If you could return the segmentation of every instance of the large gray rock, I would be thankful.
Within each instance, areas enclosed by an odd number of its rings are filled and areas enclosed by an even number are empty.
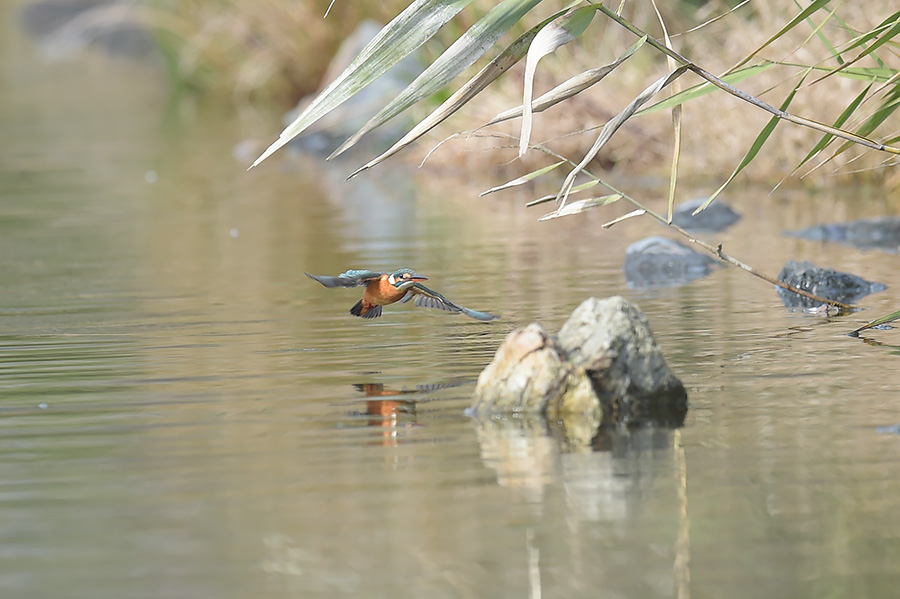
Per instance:
[[[849,304],[853,304],[866,295],[887,289],[885,284],[868,281],[856,275],[841,272],[826,268],[820,268],[808,261],[798,262],[790,259],[779,274],[778,279],[802,290],[824,298]],[[817,308],[821,303],[777,286],[778,294],[786,306],[792,308]]]
[[[511,332],[478,379],[472,411],[477,414],[521,412],[544,414],[552,418],[566,418],[574,415],[587,420],[592,431],[602,423],[649,424],[680,427],[686,414],[687,396],[683,385],[667,366],[644,314],[635,306],[619,296],[603,300],[590,298],[577,307],[555,339],[536,323]]]

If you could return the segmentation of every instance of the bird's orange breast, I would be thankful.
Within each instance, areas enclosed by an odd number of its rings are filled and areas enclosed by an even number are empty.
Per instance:
[[[363,295],[363,302],[372,305],[387,305],[399,301],[407,292],[394,287],[388,280],[389,275],[382,275],[380,278],[367,284],[366,288]]]

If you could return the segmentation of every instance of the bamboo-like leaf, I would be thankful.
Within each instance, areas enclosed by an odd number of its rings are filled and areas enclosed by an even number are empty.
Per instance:
[[[578,37],[590,23],[595,13],[595,7],[583,7],[571,11],[553,21],[539,31],[532,42],[527,55],[524,79],[523,106],[523,116],[519,148],[519,158],[527,152],[529,146],[532,126],[532,112],[533,82],[538,62],[545,56],[553,52],[561,46],[569,43]]]
[[[840,129],[833,128],[813,120],[794,115],[781,111],[715,76],[684,57],[661,44],[655,39],[648,37],[647,43],[664,54],[673,57],[680,63],[702,78],[730,94],[742,100],[779,118],[795,124],[822,132],[828,132],[845,139],[868,148],[893,154],[900,155],[900,148],[892,147]],[[647,36],[645,32],[609,9],[603,5],[599,5],[598,10],[620,25],[638,36]]]
[[[853,336],[858,336],[859,333],[863,331],[874,327],[892,322],[900,319],[900,311],[898,311],[878,318],[850,332],[848,335]]]
[[[348,178],[352,178],[361,172],[377,165],[413,143],[437,125],[456,112],[518,61],[526,54],[531,41],[542,27],[567,11],[569,6],[549,17],[519,37],[463,86],[454,93],[437,108],[408,132],[389,149],[352,173]]]
[[[838,65],[842,65],[844,61],[841,54],[824,34],[822,31],[823,27],[834,17],[837,10],[835,6],[827,15],[820,24],[816,25],[810,16],[806,19],[813,28],[813,31],[807,39],[801,46],[805,45],[807,41],[814,36],[818,38],[835,60],[837,61]],[[802,8],[796,0],[794,3],[798,8]]]
[[[619,223],[632,218],[636,217],[641,216],[647,213],[647,209],[638,209],[615,219],[600,226],[605,229],[607,229]]]
[[[863,58],[871,54],[877,49],[886,43],[895,39],[900,33],[900,10],[882,21],[877,27],[859,37],[856,41],[842,52],[846,52],[871,40],[876,39],[873,43],[862,51],[854,58],[829,72],[812,83],[816,83],[851,66]]]
[[[857,67],[845,68],[839,72],[835,72],[836,75],[850,79],[869,81],[874,79],[877,82],[886,83],[899,72],[888,67],[871,67],[867,68]],[[834,69],[815,65],[811,66],[787,62],[775,62],[774,64],[796,68],[810,68],[816,71],[821,71],[830,72]]]
[[[566,163],[565,159],[541,168],[531,172],[500,185],[487,190],[478,195],[481,197],[513,187],[522,185],[544,174],[553,170]]]
[[[855,111],[867,96],[869,91],[874,83],[874,80],[859,94],[854,99],[839,116],[832,126],[839,129]],[[800,163],[796,166],[792,173],[795,172],[827,146],[835,137],[829,133],[825,133],[813,147]]]
[[[785,26],[749,55],[731,69],[732,71],[741,67],[746,64],[751,60],[759,53],[811,15],[826,6],[830,0],[814,0],[811,4],[804,9],[789,22]]]
[[[495,42],[541,0],[504,0],[489,11],[461,36],[406,88],[392,101],[368,121],[364,126],[341,145],[329,158],[334,158],[359,141],[363,135],[399,114],[420,100],[433,94],[471,65],[493,46]]]
[[[256,166],[312,124],[386,72],[395,64],[419,47],[436,33],[438,29],[473,0],[414,0],[408,7],[382,29],[339,76],[321,92],[293,122],[285,128],[279,136],[249,168]]]
[[[695,215],[705,209],[733,180],[745,167],[751,163],[770,136],[776,127],[780,119],[776,116],[772,116],[766,125],[754,141],[750,148],[731,175],[727,179],[705,202],[691,214]],[[780,107],[780,112],[785,112],[808,75],[810,71],[807,70],[787,97]]]
[[[674,134],[673,155],[671,169],[669,190],[667,206],[667,223],[672,223],[678,174],[678,169],[681,147],[681,141],[682,105],[678,104],[672,108],[672,114]],[[663,31],[666,47],[674,51],[667,28],[655,0],[650,0]],[[677,66],[675,59],[671,56],[667,56],[667,62],[670,69],[674,70]],[[676,80],[673,84],[674,95],[682,91],[680,82]]]
[[[660,91],[687,71],[689,66],[682,66],[658,80],[648,87],[617,115],[608,121],[604,126],[594,144],[581,161],[567,176],[557,196],[558,210],[563,208],[577,176],[608,142],[615,133],[638,109]]]
[[[595,207],[609,205],[623,198],[622,194],[612,194],[605,196],[585,199],[569,203],[564,209],[548,213],[539,218],[539,222],[572,215],[579,214]]]
[[[889,94],[885,100],[871,116],[855,131],[855,135],[866,136],[874,131],[888,118],[895,112],[900,104],[900,87],[897,87]],[[849,149],[853,145],[848,141],[841,145],[831,158],[832,159]]]
[[[589,88],[604,78],[611,72],[629,58],[643,45],[647,36],[641,38],[613,62],[605,66],[589,70],[572,77],[536,99],[532,103],[532,113],[540,112]],[[478,129],[487,127],[508,120],[522,116],[524,107],[520,106],[502,112]]]
[[[600,179],[594,179],[575,186],[570,191],[570,196],[593,187],[601,183]],[[552,194],[550,195],[546,195],[526,203],[526,207],[530,207],[544,203],[555,201],[557,198],[557,194]]]
[[[715,85],[709,82],[705,82],[688,88],[681,92],[637,112],[634,116],[641,116],[668,109],[703,96],[718,89]],[[763,72],[776,64],[771,62],[761,64],[743,68],[723,76],[722,80],[732,85]]]

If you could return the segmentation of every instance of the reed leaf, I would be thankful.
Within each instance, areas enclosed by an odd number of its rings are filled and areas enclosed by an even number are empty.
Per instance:
[[[516,39],[485,67],[387,150],[351,174],[348,178],[352,178],[363,171],[373,167],[407,147],[461,108],[511,67],[524,57],[531,42],[543,26],[566,12],[567,7],[549,17]]]
[[[736,168],[724,183],[699,207],[692,213],[694,216],[706,208],[734,179],[745,167],[751,163],[771,135],[780,120],[778,116],[773,116],[766,125],[754,141],[750,148]],[[782,114],[787,109],[805,80],[810,71],[808,69],[789,94],[780,107]]]
[[[622,194],[612,194],[610,195],[585,199],[568,203],[562,210],[554,211],[546,214],[539,218],[539,221],[543,221],[579,214],[596,207],[609,205],[623,198]]]
[[[408,7],[382,29],[380,33],[370,42],[341,74],[319,94],[295,120],[283,130],[279,136],[254,162],[250,168],[255,167],[315,122],[376,79],[434,35],[442,26],[473,0],[414,0]]]
[[[589,88],[600,81],[631,56],[643,45],[647,39],[645,35],[629,48],[613,62],[602,67],[591,69],[574,76],[533,101],[532,106],[532,113],[541,112]],[[523,112],[523,105],[516,107],[500,113],[479,128],[483,128],[522,116]]]
[[[874,83],[874,80],[859,94],[852,101],[836,120],[832,126],[839,129],[857,109],[867,96],[869,91]],[[831,134],[826,132],[803,159],[795,168],[792,173],[793,174],[811,159],[824,149],[835,137]]]
[[[706,95],[718,89],[720,89],[709,81],[690,87],[681,92],[641,110],[634,115],[641,116],[668,109]],[[767,70],[777,63],[768,62],[761,64],[743,68],[723,76],[721,80],[733,85]]]
[[[631,102],[618,114],[605,124],[593,146],[586,154],[581,161],[567,176],[557,196],[558,210],[563,208],[577,176],[608,142],[623,124],[643,105],[660,91],[687,71],[689,66],[682,66],[657,80],[648,87]]]
[[[531,172],[500,185],[487,190],[478,195],[481,197],[513,187],[522,185],[542,175],[553,170],[566,163],[565,159],[541,168]]]
[[[752,52],[734,67],[730,71],[737,69],[748,63],[758,54],[767,47],[776,41],[800,23],[807,19],[811,15],[826,6],[830,0],[815,0],[799,13],[780,30]]]
[[[892,322],[900,319],[900,311],[896,311],[896,312],[886,315],[871,321],[847,334],[850,336],[858,336],[859,333],[865,330]]]
[[[523,116],[518,154],[520,158],[528,151],[532,127],[532,110],[533,84],[537,65],[543,57],[553,52],[561,46],[569,43],[581,35],[590,23],[596,11],[595,7],[582,7],[571,11],[551,22],[539,31],[532,42],[527,55],[524,79],[523,100]]]
[[[870,41],[874,39],[874,42],[859,53],[856,57],[832,70],[812,83],[816,83],[825,79],[851,66],[855,63],[869,55],[886,43],[892,40],[900,34],[900,10],[882,21],[876,28],[862,35],[852,44],[841,52],[846,52]]]
[[[489,11],[461,36],[406,88],[400,94],[366,123],[363,127],[344,142],[328,159],[336,157],[358,142],[363,135],[399,114],[420,100],[435,93],[472,64],[489,50],[500,37],[504,34],[542,0],[504,0]]]

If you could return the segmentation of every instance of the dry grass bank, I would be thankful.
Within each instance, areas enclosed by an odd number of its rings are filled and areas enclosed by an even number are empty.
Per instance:
[[[397,13],[406,2],[366,3],[336,1],[327,20],[321,18],[330,1],[260,0],[256,2],[195,0],[165,4],[183,24],[193,24],[193,30],[182,28],[175,45],[179,74],[196,86],[244,100],[260,97],[279,98],[287,105],[316,87],[335,48],[362,18],[375,18],[383,22]],[[576,160],[592,145],[596,132],[581,132],[601,125],[668,69],[662,55],[647,46],[604,81],[562,105],[537,116],[533,138]],[[687,103],[684,111],[681,171],[683,178],[729,175],[769,119],[769,115],[724,93],[717,92]],[[696,31],[673,37],[674,48],[713,73],[723,73],[762,45],[798,12],[794,5],[777,0],[755,0],[738,12]],[[753,62],[770,61],[782,63],[738,86],[778,107],[805,70],[798,65],[837,66],[826,43],[840,48],[853,34],[835,20],[826,23],[817,37],[812,30],[825,20],[821,12],[757,55]],[[594,168],[667,176],[673,144],[672,118],[667,111],[630,120],[598,158]],[[539,94],[578,72],[608,63],[636,40],[634,36],[600,14],[581,38],[540,63],[534,88]],[[430,158],[431,165],[495,176],[484,165],[494,165],[506,174],[526,172],[550,160],[536,151],[515,162],[514,142],[495,137],[468,137],[453,140]],[[520,103],[524,68],[520,64],[405,156],[418,160],[438,141],[457,131],[474,129],[500,111]],[[822,134],[782,122],[754,162],[741,177],[776,182],[791,173]],[[812,73],[787,111],[831,124],[868,82],[835,76],[814,83],[819,75]],[[822,185],[853,177],[884,181],[893,188],[900,184],[895,168],[885,167],[886,155],[854,148],[807,175],[804,181]],[[663,15],[670,33],[681,33],[726,10],[725,1],[717,0],[697,9],[686,3],[668,4]],[[843,3],[837,13],[853,31],[869,30],[892,12],[889,3]],[[650,2],[629,2],[624,16],[660,40],[663,33]],[[467,27],[493,3],[482,0],[467,8],[442,34],[443,38],[428,49],[433,53]],[[878,101],[865,102],[844,127],[852,130],[875,111]],[[900,127],[897,116],[889,118],[871,137],[879,139],[894,137]],[[900,69],[897,46],[885,45],[878,53],[888,67]],[[563,2],[545,2],[525,26],[558,8]],[[516,136],[518,120],[491,130]],[[685,87],[700,81],[689,74],[681,79]],[[867,57],[856,66],[877,66],[875,61]],[[793,177],[798,180],[818,158]]]

